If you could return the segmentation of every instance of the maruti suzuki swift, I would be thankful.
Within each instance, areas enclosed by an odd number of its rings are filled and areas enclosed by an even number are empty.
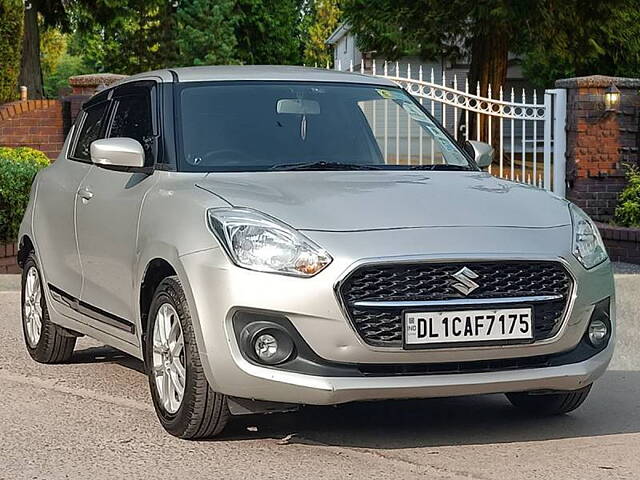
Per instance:
[[[480,142],[457,143],[416,99],[388,79],[350,73],[303,68],[232,66],[164,70],[133,76],[96,94],[85,103],[57,161],[36,176],[19,236],[19,263],[22,268],[22,321],[27,350],[38,363],[69,362],[78,336],[87,335],[144,361],[155,410],[166,431],[187,440],[218,435],[233,415],[290,410],[305,404],[326,405],[357,401],[505,393],[513,405],[535,414],[563,414],[580,406],[611,360],[615,336],[614,288],[611,265],[595,225],[578,207],[544,190],[494,177],[484,171],[492,162],[493,148]]]

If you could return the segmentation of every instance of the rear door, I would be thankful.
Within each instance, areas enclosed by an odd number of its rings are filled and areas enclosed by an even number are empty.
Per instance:
[[[134,269],[137,262],[137,246],[139,213],[146,194],[154,184],[156,179],[153,175],[127,171],[113,167],[96,166],[82,182],[80,189],[89,192],[90,199],[79,198],[76,203],[78,244],[84,280],[81,296],[81,306],[83,313],[95,320],[94,326],[123,340],[136,344],[135,322],[137,294],[134,278]],[[145,152],[145,166],[153,166],[156,158],[159,133],[157,117],[157,88],[155,82],[137,82],[117,88],[113,95],[107,137],[127,137],[141,142]]]
[[[79,186],[93,168],[89,152],[90,143],[104,136],[109,104],[106,93],[95,97],[84,106],[78,117],[72,137],[69,141],[67,150],[53,165],[43,172],[43,179],[39,183],[34,222],[34,229],[40,258],[45,276],[53,296],[58,301],[56,308],[62,313],[74,318],[80,317],[69,305],[80,297],[82,284],[82,275],[75,235],[75,204]]]

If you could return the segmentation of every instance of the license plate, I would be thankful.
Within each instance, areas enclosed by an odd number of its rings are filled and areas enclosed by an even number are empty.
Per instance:
[[[449,311],[429,312],[406,312],[404,318],[404,342],[405,346],[484,342],[497,343],[505,343],[530,340],[533,338],[532,308],[512,308],[505,309]]]

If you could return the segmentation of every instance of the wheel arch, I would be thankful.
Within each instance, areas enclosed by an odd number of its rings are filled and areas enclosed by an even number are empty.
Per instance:
[[[163,280],[168,277],[177,275],[177,271],[171,263],[162,257],[156,257],[147,262],[140,284],[139,293],[138,297],[141,327],[141,340],[144,348],[145,335],[148,321],[148,316],[154,294],[157,288]]]
[[[25,234],[20,237],[19,246],[17,254],[17,262],[21,269],[24,265],[30,252],[35,251],[35,246],[29,235]]]
[[[195,299],[189,277],[181,259],[178,249],[170,243],[161,241],[148,244],[142,249],[138,262],[135,291],[135,298],[137,313],[136,317],[140,348],[139,359],[144,359],[145,351],[146,331],[151,301],[155,290],[164,277],[173,275],[177,276],[185,293],[196,337],[197,344],[201,357],[206,355],[205,343],[203,337]],[[203,368],[211,382],[212,372],[208,363],[203,359]]]

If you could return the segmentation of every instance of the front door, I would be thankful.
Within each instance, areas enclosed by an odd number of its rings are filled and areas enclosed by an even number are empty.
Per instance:
[[[34,223],[35,235],[38,240],[38,255],[51,292],[58,301],[55,308],[61,313],[76,319],[80,318],[76,311],[69,307],[64,299],[78,299],[81,293],[82,283],[82,274],[75,234],[75,203],[79,186],[94,167],[91,162],[89,152],[90,143],[104,135],[107,112],[109,103],[105,95],[99,95],[86,104],[79,116],[72,135],[67,139],[60,157],[54,164],[45,171],[46,181],[39,183],[37,194],[39,198],[34,214]]]
[[[134,271],[137,261],[138,219],[144,198],[157,179],[153,175],[123,171],[112,167],[95,166],[82,183],[76,204],[78,245],[84,278],[80,306],[82,312],[93,320],[92,325],[129,343],[137,344],[135,308],[138,299]],[[146,165],[154,165],[157,140],[157,128],[152,113],[152,97],[155,88],[145,85],[128,84],[114,91],[111,119],[107,137],[127,137],[140,141],[145,151]]]

